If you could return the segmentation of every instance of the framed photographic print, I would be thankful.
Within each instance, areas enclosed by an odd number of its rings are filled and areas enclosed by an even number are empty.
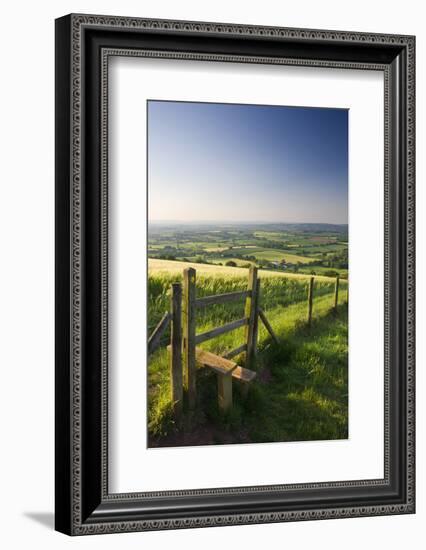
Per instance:
[[[56,20],[56,529],[70,535],[414,513],[414,303],[415,37],[405,36],[72,14]]]

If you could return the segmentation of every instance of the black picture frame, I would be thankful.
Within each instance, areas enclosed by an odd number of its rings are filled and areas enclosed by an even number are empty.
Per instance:
[[[414,411],[414,258],[415,40],[413,36],[269,27],[72,14],[56,20],[56,428],[56,530],[75,535],[257,523],[415,513]],[[385,197],[385,387],[385,474],[383,479],[304,484],[161,492],[154,493],[109,494],[107,475],[107,416],[108,382],[106,374],[107,305],[107,177],[105,145],[108,108],[106,89],[108,55],[135,55],[135,51],[150,57],[225,60],[230,62],[273,63],[354,69],[373,69],[383,71],[385,84]]]

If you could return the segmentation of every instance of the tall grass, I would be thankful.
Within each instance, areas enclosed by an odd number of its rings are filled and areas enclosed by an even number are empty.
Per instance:
[[[261,277],[261,306],[265,310],[279,306],[288,306],[306,299],[309,278],[297,279],[281,277]],[[148,282],[148,312],[149,326],[154,327],[169,308],[170,302],[170,289],[172,282],[182,282],[182,274],[160,272],[149,274]],[[197,275],[196,291],[198,297],[226,293],[247,289],[247,276]],[[198,313],[200,321],[203,325],[209,316],[214,320],[225,322],[234,316],[234,313],[241,310],[241,304],[230,303],[220,307],[214,306]],[[334,283],[332,279],[328,282],[321,280],[315,282],[315,298],[334,292]],[[341,283],[343,291],[345,286]]]

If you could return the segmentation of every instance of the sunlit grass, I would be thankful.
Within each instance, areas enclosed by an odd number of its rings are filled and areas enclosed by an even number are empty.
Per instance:
[[[307,327],[307,284],[309,277],[300,278],[263,276],[261,280],[261,304],[279,340],[279,345],[274,344],[261,323],[259,327],[259,351],[255,366],[258,376],[245,400],[240,397],[238,390],[234,391],[234,405],[230,414],[223,416],[217,410],[216,376],[210,371],[200,368],[197,374],[198,408],[194,413],[185,415],[179,433],[190,433],[209,426],[215,432],[205,441],[197,444],[241,442],[287,441],[346,438],[348,433],[347,416],[347,396],[348,378],[347,367],[348,345],[347,286],[342,284],[339,294],[339,305],[337,313],[332,310],[334,294],[334,279],[321,278],[315,283],[312,327]],[[148,419],[150,439],[155,444],[167,444],[167,436],[177,431],[171,410],[169,368],[167,352],[163,347],[150,357],[148,369],[149,389]],[[182,272],[149,272],[149,324],[154,326],[169,307],[170,299],[170,283],[181,280]],[[197,296],[216,294],[246,289],[247,275],[238,275],[238,269],[229,274],[197,273]],[[197,334],[243,316],[244,302],[213,306],[200,311],[197,320]],[[205,343],[201,346],[220,355],[244,343],[244,327]],[[243,365],[244,356],[234,358]]]

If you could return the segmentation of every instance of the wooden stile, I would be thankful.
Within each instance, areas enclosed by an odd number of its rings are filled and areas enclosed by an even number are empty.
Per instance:
[[[237,364],[230,360],[196,347],[196,357],[198,362],[205,366],[210,368],[217,373],[218,395],[218,403],[219,409],[223,412],[227,412],[232,406],[232,373],[237,368]]]
[[[181,321],[182,317],[182,287],[180,283],[172,283],[171,310],[171,334],[169,360],[170,362],[171,388],[171,397],[175,413],[178,418],[182,412],[183,388],[182,357],[182,325]]]
[[[247,394],[249,385],[256,377],[256,373],[253,371],[240,366],[226,358],[207,351],[200,348],[196,348],[196,356],[197,362],[206,367],[211,369],[217,373],[218,379],[218,403],[219,409],[225,412],[231,408],[232,404],[232,379],[237,380],[242,386],[241,390],[243,395]]]
[[[197,362],[216,371],[218,378],[218,397],[220,410],[227,411],[232,405],[232,377],[241,382],[245,388],[257,376],[253,371],[239,366],[229,359],[246,351],[246,363],[250,363],[257,352],[257,345],[259,318],[261,319],[274,341],[278,341],[273,330],[259,304],[260,296],[260,281],[257,276],[257,267],[250,266],[247,290],[205,297],[196,299],[196,269],[186,268],[183,273],[183,285],[176,283],[172,284],[171,313],[167,313],[156,328],[153,334],[156,340],[163,334],[170,321],[172,322],[170,345],[168,346],[171,383],[171,396],[177,419],[182,414],[183,388],[186,389],[189,409],[194,409],[196,405],[196,366]],[[245,298],[245,317],[212,329],[200,334],[196,335],[196,310],[210,305],[224,303]],[[224,358],[196,347],[200,343],[244,326],[246,327],[245,333],[246,343],[227,353]]]
[[[245,384],[249,384],[251,382],[256,378],[257,374],[257,373],[253,371],[240,366],[237,366],[232,372],[232,377],[237,380]]]
[[[195,331],[196,327],[195,312],[196,288],[196,271],[192,268],[186,268],[183,274],[183,294],[182,307],[183,341],[183,357],[184,377],[185,387],[187,391],[189,408],[194,408],[196,403],[196,371],[195,348]]]
[[[312,313],[313,297],[314,277],[311,277],[309,282],[308,293],[308,306],[307,321],[309,326],[311,325],[312,319]]]
[[[227,374],[232,371],[237,367],[236,363],[228,359],[208,351],[202,349],[197,347],[196,350],[196,360],[201,364],[210,368],[216,372],[220,374]]]
[[[257,376],[256,372],[253,371],[240,366],[232,371],[232,379],[239,381],[240,391],[242,396],[245,397],[247,396],[250,384]]]

